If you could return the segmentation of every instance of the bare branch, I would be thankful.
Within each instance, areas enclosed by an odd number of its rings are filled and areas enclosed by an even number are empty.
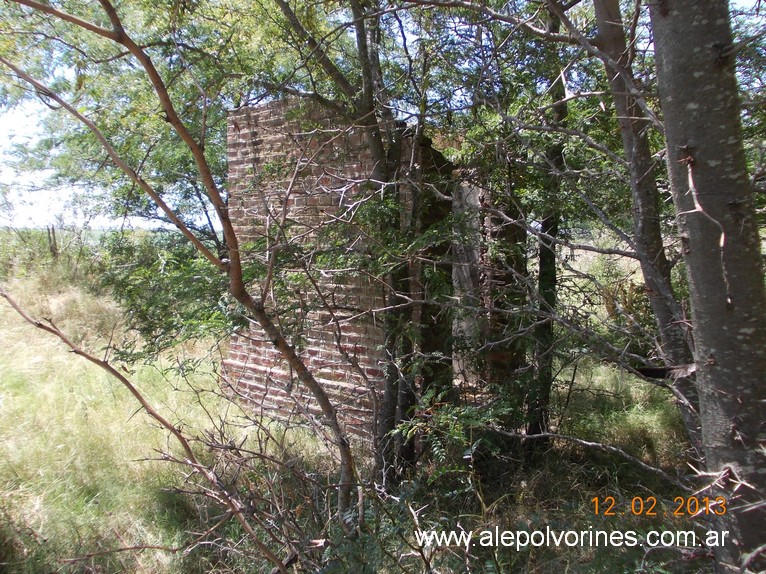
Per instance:
[[[417,5],[441,7],[446,8],[460,8],[470,10],[493,20],[514,25],[540,38],[573,45],[579,44],[579,40],[570,35],[557,33],[548,32],[543,28],[538,28],[530,23],[531,19],[525,19],[509,14],[502,13],[490,8],[483,3],[479,3],[465,0],[406,0],[405,4]]]
[[[601,443],[589,441],[566,435],[562,435],[557,433],[542,433],[533,435],[529,435],[521,433],[510,432],[495,426],[490,426],[489,429],[503,436],[524,440],[545,439],[561,440],[582,446],[586,448],[597,450],[618,456],[650,473],[657,475],[667,482],[676,486],[686,492],[691,492],[692,490],[688,484],[660,469],[647,464],[619,448]]]
[[[219,481],[213,470],[199,462],[187,438],[182,431],[159,413],[149,402],[140,390],[124,375],[107,361],[96,357],[79,347],[51,322],[46,323],[35,319],[28,315],[15,300],[1,287],[0,294],[23,319],[33,326],[55,336],[67,346],[75,354],[82,357],[100,368],[119,381],[133,396],[150,417],[159,423],[161,427],[170,432],[175,438],[181,447],[186,458],[182,462],[204,477],[221,500],[237,518],[243,528],[266,558],[276,566],[281,574],[289,574],[282,561],[264,544],[248,522],[244,514],[242,503],[231,496],[224,488],[220,486]]]
[[[104,28],[46,4],[29,0],[11,0],[12,2],[29,7],[37,11],[45,13],[70,23],[108,39],[118,42],[120,37],[114,31]]]
[[[660,133],[664,133],[664,128],[662,123],[657,117],[654,111],[649,107],[644,99],[640,95],[641,91],[636,87],[635,82],[632,76],[623,65],[616,61],[608,55],[597,46],[598,40],[592,40],[586,37],[573,23],[568,17],[560,3],[555,0],[547,0],[547,4],[553,12],[567,28],[572,36],[585,48],[587,52],[603,61],[605,65],[620,75],[631,94],[635,99],[636,103],[646,115],[646,116]]]
[[[341,91],[349,100],[354,101],[358,94],[358,89],[353,86],[342,72],[340,71],[314,37],[308,32],[291,7],[285,0],[275,0],[278,6],[287,20],[291,28],[298,36],[302,41],[306,42],[311,50],[311,55],[320,65],[336,84]]]

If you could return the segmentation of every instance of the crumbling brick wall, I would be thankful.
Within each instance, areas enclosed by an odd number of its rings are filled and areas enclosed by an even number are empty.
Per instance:
[[[348,219],[372,187],[366,182],[374,166],[360,129],[338,127],[338,119],[316,107],[299,107],[295,101],[280,100],[230,113],[228,125],[229,198],[230,215],[240,242],[244,262],[260,269],[260,276],[270,277],[264,297],[267,305],[280,309],[271,299],[292,288],[291,300],[278,318],[310,370],[340,408],[341,421],[350,433],[365,434],[372,432],[374,396],[383,386],[384,338],[383,320],[374,310],[385,307],[385,289],[380,283],[350,269],[330,269],[318,264],[329,225],[336,225],[338,217]],[[289,367],[256,324],[233,335],[224,368],[224,382],[235,392],[269,417],[287,421],[310,420],[320,412],[312,397],[293,377]],[[269,269],[269,257],[276,250],[291,250],[302,254],[291,260],[290,267]],[[363,250],[364,238],[348,236],[347,246]],[[256,290],[263,287],[262,279],[253,285]]]

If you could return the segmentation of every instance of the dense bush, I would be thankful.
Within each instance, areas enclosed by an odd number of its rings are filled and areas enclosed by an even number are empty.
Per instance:
[[[135,359],[158,353],[173,346],[190,340],[211,339],[219,340],[229,334],[232,328],[241,321],[236,314],[236,309],[226,296],[228,280],[199,255],[186,239],[176,231],[128,231],[104,233],[98,247],[98,276],[100,285],[108,289],[123,309],[128,326],[140,334],[142,344],[119,350],[123,359],[131,356]]]

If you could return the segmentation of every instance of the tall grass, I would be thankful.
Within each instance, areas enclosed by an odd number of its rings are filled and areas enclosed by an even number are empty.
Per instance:
[[[180,551],[221,518],[221,509],[183,492],[196,487],[186,480],[190,469],[159,459],[174,448],[164,431],[151,424],[125,389],[98,369],[67,351],[56,339],[22,322],[8,306],[0,304],[0,509],[0,573],[110,573],[183,574],[259,572],[258,554],[243,551],[242,533],[232,521],[190,552]],[[332,551],[347,564],[366,564],[364,572],[423,572],[421,561],[403,541],[412,530],[412,508],[420,508],[422,523],[442,529],[458,524],[468,529],[528,529],[549,526],[562,530],[597,528],[642,530],[677,525],[660,518],[621,516],[606,521],[593,513],[592,497],[617,496],[623,505],[633,496],[659,492],[672,499],[671,489],[638,475],[630,464],[557,443],[537,465],[527,465],[514,454],[501,453],[484,468],[466,465],[462,434],[458,463],[424,455],[417,472],[402,487],[402,496],[373,501],[366,520],[375,527],[352,540],[340,535]],[[637,457],[672,471],[683,459],[684,437],[677,411],[667,395],[610,367],[585,360],[572,375],[572,386],[561,386],[553,413],[562,433],[619,446]],[[27,247],[0,245],[0,280],[34,316],[49,318],[78,342],[97,354],[126,336],[118,306],[100,290],[86,258],[72,256],[88,243],[55,258],[46,251],[45,236],[27,235]],[[295,513],[297,530],[311,539],[334,536],[324,530],[324,514],[332,505],[325,492],[293,474],[293,469],[332,481],[333,466],[314,440],[298,433],[280,445],[289,464],[267,468],[255,457],[243,466],[226,465],[227,448],[199,453],[201,459],[244,481],[251,492],[277,498],[279,512]],[[522,552],[499,548],[471,556],[471,572],[670,572],[703,571],[705,566],[668,551],[646,561],[641,549],[532,548]],[[216,378],[205,359],[205,344],[192,350],[202,367],[190,382],[163,368],[162,362],[136,367],[131,377],[161,412],[192,435],[205,436],[205,430],[223,427],[224,410],[237,407],[218,398]],[[256,451],[265,449],[246,419],[228,418],[226,439]],[[438,562],[443,573],[462,572],[470,557],[448,551]],[[314,518],[303,518],[301,508],[319,509]],[[398,556],[400,550],[410,553],[409,563]]]
[[[177,548],[190,540],[190,531],[199,530],[199,513],[190,498],[175,491],[184,485],[183,470],[156,459],[170,447],[166,433],[150,424],[128,392],[99,369],[67,351],[56,339],[25,323],[5,304],[0,305],[0,478],[0,573],[72,572],[122,572],[157,573],[194,572],[203,561],[166,550],[148,549],[125,553],[117,550],[129,547]],[[4,285],[35,316],[48,318],[91,350],[97,352],[116,336],[122,336],[119,308],[108,298],[85,288],[90,278],[70,260],[40,259],[25,267],[5,265]],[[182,380],[167,378],[159,365],[140,367],[132,378],[167,416],[188,426],[209,424],[206,411],[192,408]],[[195,384],[213,388],[216,379],[210,374]],[[216,409],[214,399],[207,406],[208,411]]]
[[[567,408],[560,416],[560,433],[620,447],[630,454],[652,465],[671,469],[681,467],[690,455],[687,437],[679,410],[668,391],[650,384],[605,364],[595,364],[585,359],[578,370],[577,385],[573,389],[564,388],[559,391],[559,404],[567,403]]]

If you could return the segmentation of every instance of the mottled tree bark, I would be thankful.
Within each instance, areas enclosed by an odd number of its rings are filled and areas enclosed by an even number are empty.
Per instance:
[[[766,530],[766,450],[766,303],[760,245],[753,201],[754,191],[748,178],[742,140],[728,4],[725,0],[664,0],[651,5],[660,97],[665,123],[668,168],[689,277],[703,445],[708,472],[718,479],[711,492],[729,497],[728,512],[716,520],[721,529],[730,530],[731,543],[715,549],[719,572],[738,572],[745,563],[751,571],[766,571],[766,558],[762,547]]]
[[[660,351],[666,365],[682,365],[691,362],[690,337],[686,330],[683,314],[673,292],[671,281],[671,267],[665,253],[660,222],[660,204],[655,175],[655,164],[649,147],[648,132],[651,127],[650,120],[638,105],[626,78],[632,78],[633,73],[618,0],[594,0],[598,31],[597,44],[606,56],[605,65],[627,162],[630,170],[629,176],[633,208],[633,235],[644,281],[660,337]],[[679,405],[693,446],[699,455],[701,451],[696,391],[690,378],[681,378],[675,382],[681,392],[690,401]],[[620,68],[613,67],[611,63],[616,63]]]

